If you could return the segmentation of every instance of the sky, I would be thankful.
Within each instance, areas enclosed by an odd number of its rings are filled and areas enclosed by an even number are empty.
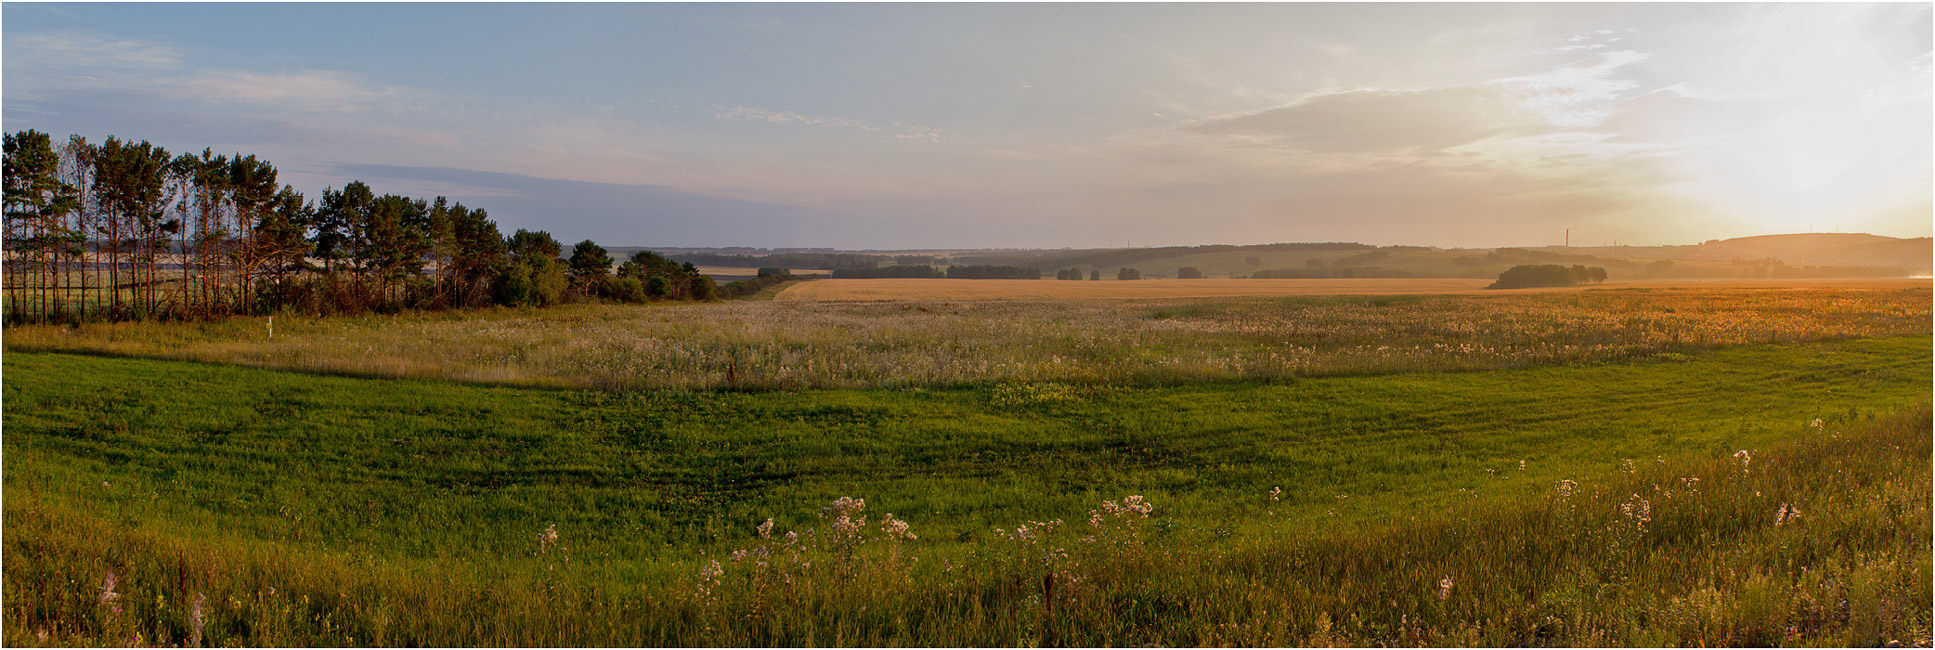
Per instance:
[[[848,249],[1051,248],[1329,241],[1471,247],[1561,244],[1677,244],[1760,234],[1840,231],[1923,238],[1935,220],[1930,4],[318,4],[0,4],[0,127],[150,141],[173,150],[255,153],[277,165],[283,181],[310,195],[360,179],[379,193],[448,197],[487,210],[505,232],[525,227],[614,246],[834,247]]]

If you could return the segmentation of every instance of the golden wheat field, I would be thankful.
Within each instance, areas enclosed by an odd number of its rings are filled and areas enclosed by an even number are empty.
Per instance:
[[[1128,299],[1350,295],[1454,294],[1485,292],[1492,280],[1457,278],[1365,278],[1357,279],[1224,279],[1093,281],[924,279],[834,279],[800,283],[781,291],[774,300],[787,301],[1020,300]],[[1504,293],[1579,290],[1589,288],[1634,288],[1773,289],[1777,288],[1908,289],[1932,286],[1927,278],[1848,279],[1704,280],[1618,282],[1570,287],[1508,290]]]

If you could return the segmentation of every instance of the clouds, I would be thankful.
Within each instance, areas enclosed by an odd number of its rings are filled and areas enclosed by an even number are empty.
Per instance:
[[[1569,65],[1542,72],[1465,85],[1401,90],[1368,88],[1314,93],[1281,107],[1199,121],[1186,130],[1210,136],[1230,136],[1301,151],[1325,153],[1407,152],[1426,155],[1498,137],[1536,137],[1559,131],[1594,127],[1612,117],[1623,95],[1637,87],[1639,83],[1614,76],[1623,68],[1649,58],[1644,52],[1620,51],[1602,55],[1594,62]]]
[[[1622,69],[1652,57],[1649,53],[1627,50],[1608,52],[1592,62],[1580,62],[1537,74],[1501,79],[1493,83],[1506,89],[1514,102],[1540,114],[1545,121],[1557,127],[1572,128],[1587,128],[1595,126],[1609,118],[1615,110],[1615,105],[1641,84],[1637,81],[1617,76]]]
[[[336,71],[302,71],[290,73],[260,73],[224,70],[156,82],[151,90],[179,100],[199,100],[214,104],[236,104],[273,107],[305,112],[350,112],[367,110],[403,96],[406,90],[396,87],[374,87],[351,75]]]
[[[802,115],[797,113],[742,106],[725,107],[714,105],[711,109],[713,117],[723,120],[781,125],[800,125],[835,128],[858,132],[880,135],[900,140],[911,140],[937,143],[954,140],[952,136],[937,128],[900,122],[878,123],[865,120],[831,117],[819,117]]]
[[[1288,105],[1241,115],[1214,118],[1186,127],[1188,131],[1211,136],[1228,136],[1301,151],[1324,153],[1405,152],[1430,153],[1487,138],[1527,125],[1523,111],[1506,97],[1502,88],[1489,85],[1409,90],[1366,89],[1328,92],[1302,98]]]
[[[220,65],[193,65],[180,49],[162,43],[82,31],[58,31],[42,33],[8,34],[5,42],[6,98],[36,113],[65,115],[102,114],[129,107],[160,113],[178,113],[177,119],[185,122],[230,121],[239,125],[272,121],[294,131],[307,124],[299,116],[398,108],[410,100],[406,88],[374,86],[358,75],[332,70],[255,71]]]
[[[145,70],[178,68],[181,63],[181,56],[173,47],[111,36],[89,31],[59,31],[53,32],[8,35],[5,46],[9,67],[40,69],[80,69]]]

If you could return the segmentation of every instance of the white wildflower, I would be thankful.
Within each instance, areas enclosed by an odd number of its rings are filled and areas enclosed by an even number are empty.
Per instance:
[[[119,601],[121,596],[116,590],[118,586],[118,577],[111,567],[107,572],[101,589],[100,604],[108,608],[110,612],[118,614],[121,610]]]
[[[1621,505],[1621,511],[1623,516],[1634,523],[1639,530],[1644,531],[1646,523],[1651,520],[1651,507],[1650,502],[1638,495],[1633,493],[1628,501]]]
[[[191,646],[201,647],[206,620],[204,612],[205,597],[203,593],[197,592],[193,601],[191,620]]]
[[[910,532],[908,522],[896,519],[892,513],[888,513],[881,525],[882,533],[890,539],[898,539],[914,540],[918,537]]]
[[[1801,510],[1784,502],[1776,513],[1775,522],[1775,526],[1780,527],[1786,524],[1795,523],[1801,516]]]
[[[843,496],[833,502],[823,510],[823,515],[833,517],[849,516],[865,510],[866,504],[864,499],[855,499]]]

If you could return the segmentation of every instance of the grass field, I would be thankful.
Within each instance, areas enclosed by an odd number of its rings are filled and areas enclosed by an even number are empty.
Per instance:
[[[1611,363],[1502,370],[1131,387],[1010,382],[946,389],[768,392],[522,390],[427,381],[339,378],[195,363],[15,352],[5,355],[6,641],[10,644],[182,644],[199,630],[206,645],[542,645],[1687,644],[1926,642],[1929,610],[1928,337],[1910,336],[1732,348]],[[865,510],[825,510],[843,495],[866,499]],[[1156,506],[1146,519],[1121,500],[1129,494]]]
[[[1734,345],[1930,333],[1930,292],[1926,287],[1891,290],[1817,289],[1763,290],[1602,290],[1427,296],[1321,296],[1268,298],[1095,301],[858,303],[742,302],[697,305],[597,306],[315,319],[282,315],[273,321],[251,317],[199,324],[136,323],[17,327],[6,332],[6,349],[184,359],[357,376],[428,378],[538,387],[625,389],[660,387],[713,388],[879,388],[1018,381],[1136,386],[1350,374],[1514,368],[1551,363],[1606,360]]]
[[[593,306],[330,319],[244,319],[198,324],[137,323],[7,329],[3,364],[4,584],[0,640],[10,645],[952,645],[1929,645],[1931,609],[1930,291],[1915,289],[1651,290],[1093,301],[752,302],[640,307]]]
[[[1500,293],[1485,290],[1491,279],[1437,278],[1398,279],[1370,278],[1362,279],[1222,279],[1099,281],[891,279],[834,279],[796,285],[779,294],[777,301],[858,301],[995,300],[1037,301],[1352,295],[1402,295]],[[1579,291],[1601,289],[1683,289],[1716,290],[1847,289],[1887,290],[1928,289],[1929,279],[1852,279],[1803,280],[1695,280],[1618,282],[1573,287],[1509,290],[1515,292]]]

